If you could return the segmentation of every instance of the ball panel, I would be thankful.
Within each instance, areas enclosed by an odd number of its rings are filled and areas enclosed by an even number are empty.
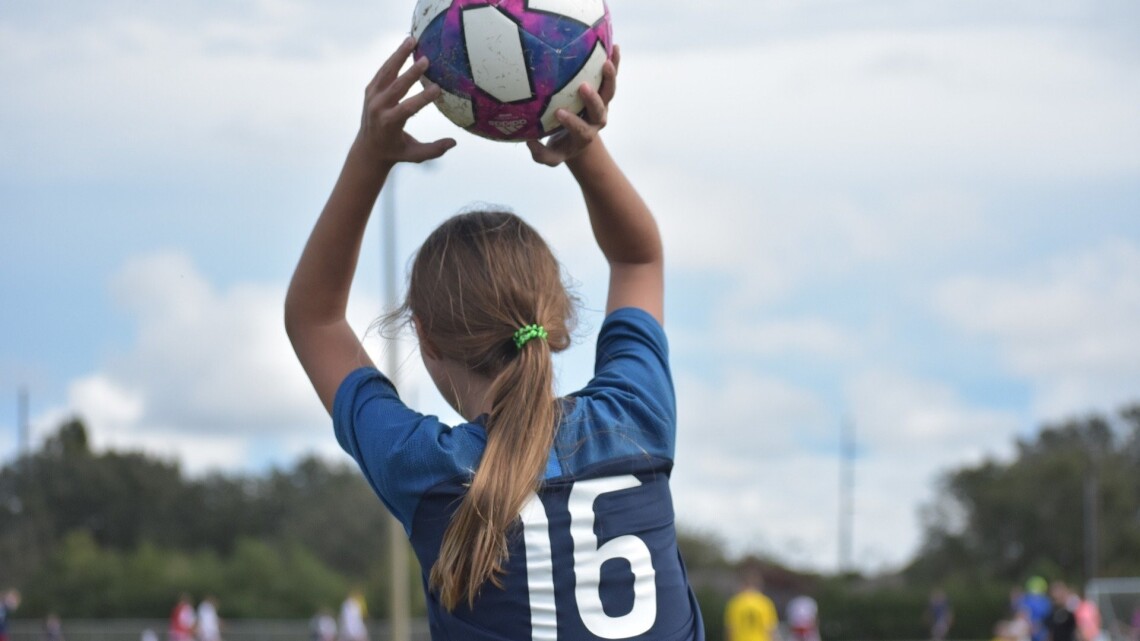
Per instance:
[[[607,55],[610,48],[608,39],[599,26],[585,31],[576,39],[566,43],[556,50],[558,65],[550,71],[551,81],[549,91],[541,95],[549,96],[555,92],[567,86],[595,53],[596,48],[600,43],[606,51]]]
[[[561,16],[529,11],[519,19],[524,32],[532,34],[539,40],[556,49],[563,49],[587,33],[590,28],[573,19]]]
[[[528,0],[525,7],[530,10],[554,14],[571,18],[588,26],[593,26],[606,15],[606,8],[604,0]]]
[[[414,11],[411,34],[416,40],[420,40],[428,26],[442,14],[448,10],[452,3],[452,0],[419,0]]]
[[[541,113],[545,101],[538,97],[529,100],[511,103],[505,103],[481,92],[476,92],[473,99],[478,124],[470,130],[486,137],[503,140],[535,139],[542,136]],[[521,36],[526,57],[526,63],[531,71],[536,96],[549,96],[558,88],[553,84],[560,61],[559,53],[529,33],[521,32]]]
[[[558,89],[562,82],[559,78],[559,70],[563,65],[563,53],[547,44],[534,34],[524,31],[521,35],[525,51],[526,63],[531,72],[535,96],[541,98],[550,95]]]
[[[448,29],[446,20],[441,18],[432,22],[424,31],[415,54],[416,59],[426,57],[432,62],[424,76],[427,80],[440,86],[443,90],[468,100],[479,92],[473,81],[466,49],[462,44],[462,33],[460,29]]]
[[[530,75],[524,54],[523,45],[517,24],[495,7],[487,6],[463,10],[463,31],[472,74],[475,85],[501,102],[515,102],[529,99],[533,97]]]
[[[467,129],[476,123],[473,102],[462,96],[457,95],[441,88],[441,95],[433,102],[441,113],[458,126]],[[435,84],[426,79],[422,82],[426,88]]]
[[[472,85],[470,66],[466,49],[463,45],[461,29],[448,29],[448,22],[444,17],[430,23],[422,33],[415,52],[415,58],[426,57],[431,61],[425,76],[446,90],[455,91],[465,84]]]
[[[435,103],[438,109],[456,125],[462,128],[468,128],[475,124],[475,119],[473,107],[471,101],[451,93],[446,92],[442,92],[440,96]]]
[[[560,127],[560,123],[555,115],[555,111],[560,108],[566,109],[572,113],[579,113],[584,109],[584,105],[579,95],[578,90],[582,83],[588,83],[596,89],[600,86],[602,79],[602,68],[608,58],[605,46],[601,42],[597,42],[590,56],[575,76],[553,95],[541,118],[542,127],[544,135],[552,133]]]

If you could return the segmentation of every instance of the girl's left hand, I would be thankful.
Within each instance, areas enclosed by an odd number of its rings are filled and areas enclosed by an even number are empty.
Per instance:
[[[617,69],[620,63],[620,48],[615,44],[611,58],[603,66],[600,90],[596,90],[584,82],[579,88],[579,93],[585,105],[587,120],[564,109],[557,110],[555,115],[563,126],[563,130],[551,136],[545,144],[536,140],[528,140],[527,145],[535,161],[550,166],[556,166],[581,154],[594,140],[607,123],[608,113],[608,106],[615,94]]]

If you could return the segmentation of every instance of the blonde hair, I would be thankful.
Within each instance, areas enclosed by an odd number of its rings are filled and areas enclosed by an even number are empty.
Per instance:
[[[454,216],[438,227],[422,245],[413,263],[406,300],[400,312],[413,316],[423,337],[442,358],[462,363],[469,371],[492,379],[489,391],[490,411],[486,423],[487,442],[481,462],[444,535],[438,559],[431,569],[430,588],[437,590],[442,603],[449,611],[465,600],[470,608],[486,581],[502,588],[499,578],[508,555],[507,534],[531,492],[539,487],[560,417],[560,406],[554,394],[552,354],[568,348],[575,318],[575,301],[563,283],[560,266],[542,237],[516,215],[501,211],[475,211]],[[530,324],[540,324],[547,332],[546,340],[532,340],[520,348],[512,340],[516,331]]]

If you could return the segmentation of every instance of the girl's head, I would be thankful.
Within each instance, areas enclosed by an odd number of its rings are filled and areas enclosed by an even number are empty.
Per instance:
[[[499,211],[479,211],[453,216],[433,232],[423,244],[414,261],[403,311],[413,318],[426,362],[459,365],[462,372],[490,381],[486,400],[490,409],[486,420],[487,444],[478,470],[444,537],[438,561],[432,569],[431,584],[449,610],[465,599],[470,605],[487,579],[495,582],[507,553],[506,534],[526,500],[537,487],[553,441],[558,415],[551,354],[568,348],[575,315],[575,302],[563,283],[560,265],[540,235],[516,215]],[[514,339],[517,330],[533,324],[542,325],[548,336],[517,346]],[[453,383],[442,382],[432,373],[445,398],[461,412]]]
[[[541,324],[548,333],[547,343],[551,351],[558,352],[568,347],[575,306],[562,281],[560,266],[542,237],[515,214],[498,211],[478,211],[456,215],[439,226],[423,243],[413,263],[405,308],[416,324],[418,332],[430,356],[463,364],[472,374],[494,378],[511,365],[517,365],[522,352],[513,343],[513,334],[524,325]]]

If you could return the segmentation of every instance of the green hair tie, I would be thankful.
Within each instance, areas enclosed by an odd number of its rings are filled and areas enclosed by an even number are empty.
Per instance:
[[[513,338],[516,347],[521,350],[528,342],[536,338],[547,339],[548,333],[542,325],[536,324],[524,326],[515,332]]]

